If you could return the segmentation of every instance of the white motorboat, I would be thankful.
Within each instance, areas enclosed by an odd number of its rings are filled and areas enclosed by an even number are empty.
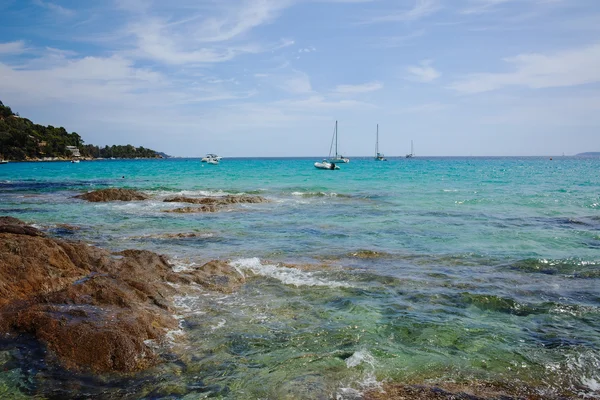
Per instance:
[[[222,157],[215,154],[210,153],[205,156],[205,157],[201,159],[201,162],[209,162],[209,160],[216,160],[217,162],[221,160],[222,158]]]
[[[0,160],[0,164],[6,164],[10,161],[7,160]]]
[[[219,160],[215,158],[211,158],[206,161],[209,164],[217,165],[219,164]]]
[[[387,160],[382,153],[379,152],[378,145],[378,125],[377,123],[376,138],[376,151],[375,160],[378,161],[387,161]]]
[[[326,161],[328,160],[324,160],[321,162],[315,162],[314,165],[317,169],[334,170],[338,170],[341,168],[334,163]]]
[[[334,132],[331,145],[330,147],[329,158],[326,160],[330,163],[347,163],[350,161],[349,158],[342,156],[344,155],[338,154],[338,121],[336,120]],[[334,144],[335,146],[335,152],[334,156],[331,155],[334,148]]]

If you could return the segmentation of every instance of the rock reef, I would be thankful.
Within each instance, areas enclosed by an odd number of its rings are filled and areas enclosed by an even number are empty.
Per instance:
[[[0,333],[9,338],[28,334],[44,345],[47,351],[47,362],[56,362],[66,369],[99,373],[115,372],[128,373],[139,371],[160,362],[160,356],[152,344],[162,344],[168,331],[178,327],[171,299],[181,285],[195,283],[212,290],[232,292],[245,282],[244,277],[224,261],[213,261],[195,269],[179,273],[174,272],[166,257],[148,251],[128,250],[113,254],[105,250],[79,242],[71,242],[48,237],[42,232],[14,218],[0,217]]]
[[[226,195],[228,196],[216,197],[192,198],[179,196],[165,199],[164,202],[174,202],[200,205],[200,207],[184,207],[171,210],[167,210],[164,212],[175,213],[192,213],[215,212],[219,211],[226,206],[236,204],[248,203],[255,204],[268,202],[268,200],[261,196],[239,195]]]
[[[73,197],[76,198],[86,200],[90,202],[98,202],[121,201],[140,201],[149,199],[149,196],[134,190],[129,189],[111,188],[93,191],[75,196]]]

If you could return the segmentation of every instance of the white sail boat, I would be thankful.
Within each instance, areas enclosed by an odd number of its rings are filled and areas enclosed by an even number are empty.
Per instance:
[[[375,160],[378,161],[387,161],[387,160],[382,153],[379,152],[378,143],[378,132],[379,132],[378,128],[378,124],[377,123],[376,137]]]
[[[348,163],[350,160],[346,157],[340,154],[338,154],[338,121],[336,120],[333,138],[332,139],[332,143],[330,147],[330,151],[328,160],[326,160],[330,163]],[[333,148],[334,144],[335,142],[335,153],[334,157],[331,157],[331,152]]]
[[[414,153],[413,142],[411,139],[411,152],[405,156],[407,157],[405,158],[412,158],[414,157]]]

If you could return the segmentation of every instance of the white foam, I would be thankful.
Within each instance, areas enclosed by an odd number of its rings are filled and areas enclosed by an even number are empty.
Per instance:
[[[190,271],[194,269],[193,267],[197,265],[195,262],[185,261],[174,260],[172,259],[170,263],[173,271],[179,273],[179,272]]]
[[[230,265],[238,270],[243,276],[243,271],[249,271],[254,274],[273,278],[278,280],[285,284],[298,287],[303,286],[322,286],[334,288],[345,287],[351,287],[349,284],[330,280],[319,277],[316,273],[304,271],[295,268],[281,267],[277,265],[267,264],[262,264],[259,258],[248,258],[231,261]]]
[[[225,326],[226,325],[226,321],[227,320],[223,319],[216,324],[217,325],[211,326],[211,330],[214,331],[219,329]]]
[[[361,350],[355,352],[352,356],[346,359],[346,364],[347,368],[352,368],[357,366],[363,363],[367,363],[373,368],[375,364],[375,360],[373,356],[366,350]]]

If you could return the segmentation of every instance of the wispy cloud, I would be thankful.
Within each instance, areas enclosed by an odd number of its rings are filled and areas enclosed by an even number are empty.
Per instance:
[[[366,93],[370,92],[377,91],[383,88],[385,86],[380,82],[368,82],[368,83],[353,85],[339,85],[335,88],[334,92],[338,94],[353,94]]]
[[[441,76],[441,73],[431,66],[432,62],[431,60],[422,60],[418,66],[410,66],[406,68],[409,75],[407,79],[419,82],[426,83],[432,82]]]
[[[242,54],[255,54],[275,50],[292,45],[295,41],[288,39],[273,40],[269,43],[253,42],[248,36],[253,29],[271,22],[286,8],[292,4],[291,0],[248,0],[216,4],[208,15],[203,9],[189,11],[191,5],[186,2],[175,5],[171,10],[181,17],[176,19],[160,16],[146,3],[129,0],[122,6],[134,15],[126,30],[129,37],[133,37],[136,49],[133,53],[138,57],[156,60],[168,64],[188,64],[217,63],[228,61]]]
[[[20,54],[26,51],[25,45],[24,41],[20,40],[21,41],[17,41],[2,43],[0,43],[0,55],[5,54]]]
[[[40,7],[44,8],[64,17],[72,17],[77,13],[73,10],[51,2],[46,2],[42,0],[34,0],[34,4]]]
[[[276,85],[281,89],[289,93],[296,94],[306,94],[312,92],[312,88],[309,76],[305,73],[298,71],[294,71],[291,75],[285,77]]]
[[[451,84],[450,88],[463,93],[480,93],[499,89],[509,86],[522,86],[536,89],[543,88],[573,86],[600,82],[600,43],[589,46],[563,51],[548,55],[536,53],[518,55],[514,57],[503,59],[513,67],[513,71],[504,73],[480,73],[472,74]]]
[[[497,7],[501,5],[520,0],[470,0],[468,7],[460,11],[463,14],[480,14],[490,12],[494,10]]]
[[[405,22],[418,20],[431,15],[442,9],[439,0],[416,0],[414,6],[407,10],[390,12],[385,15],[370,18],[363,21],[363,23],[368,24],[390,22]]]

